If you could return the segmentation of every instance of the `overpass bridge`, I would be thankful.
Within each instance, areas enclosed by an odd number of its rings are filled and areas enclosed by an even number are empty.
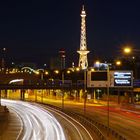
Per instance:
[[[11,73],[13,74],[7,73],[9,74],[0,73],[0,97],[2,94],[2,97],[7,98],[11,89],[11,91],[19,90],[18,95],[22,101],[23,99],[24,101],[25,93],[28,90],[32,90],[36,92],[38,90],[43,90],[47,93],[44,94],[50,93],[53,89],[53,91],[57,90],[70,92],[73,90],[77,90],[78,94],[81,89],[84,89],[84,80],[76,80],[79,79],[75,76],[74,75],[72,78],[70,74],[69,77],[65,75],[65,76],[62,81],[62,73],[56,75],[54,74],[50,76],[46,75],[43,72],[42,75],[38,74],[31,73],[33,74],[27,73]],[[13,97],[15,95],[11,93],[10,93]],[[76,79],[74,80],[73,81],[73,77]],[[14,81],[18,81],[19,82],[14,82]],[[35,92],[34,94],[36,94]],[[45,91],[46,90],[48,91]]]
[[[10,90],[15,89],[83,89],[84,87],[83,83],[82,85],[74,84],[76,83],[72,84],[71,83],[67,84],[69,83],[61,84],[49,84],[43,83],[45,84],[28,84],[18,85],[14,84],[16,85],[8,84],[0,84],[0,90],[5,90],[12,89]]]

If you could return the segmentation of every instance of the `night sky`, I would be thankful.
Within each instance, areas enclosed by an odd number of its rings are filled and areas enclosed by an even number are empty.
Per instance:
[[[90,62],[92,62],[95,56],[100,57],[116,56],[120,55],[120,50],[123,45],[128,44],[132,44],[136,49],[140,49],[140,1],[138,0],[83,0],[28,0],[3,0],[0,4],[0,48],[7,48],[6,54],[7,58],[7,61],[22,62],[34,62],[43,65],[43,63],[49,63],[50,57],[57,57],[60,48],[64,48],[66,51],[66,61],[69,65],[73,60],[77,65],[78,61],[78,55],[76,51],[79,49],[80,43],[80,24],[81,20],[80,15],[82,4],[84,4],[87,15],[86,21],[87,25],[87,38],[88,50],[90,50],[90,54],[87,56],[90,58]]]

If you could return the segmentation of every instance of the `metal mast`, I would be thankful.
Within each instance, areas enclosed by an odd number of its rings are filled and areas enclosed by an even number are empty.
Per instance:
[[[86,35],[86,23],[85,19],[86,17],[86,13],[84,9],[84,5],[83,5],[81,13],[81,31],[80,46],[80,50],[76,51],[79,53],[79,65],[78,66],[82,69],[86,69],[88,66],[87,54],[90,52],[87,50]]]

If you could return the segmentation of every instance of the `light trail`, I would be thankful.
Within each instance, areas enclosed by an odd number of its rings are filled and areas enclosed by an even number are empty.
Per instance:
[[[23,132],[20,134],[19,139],[22,137],[22,140],[66,140],[63,130],[60,124],[59,123],[51,113],[44,109],[30,104],[30,103],[20,101],[2,100],[2,104],[7,106],[17,112],[21,119],[23,123]]]
[[[79,136],[79,140],[84,140],[83,136],[81,132],[81,129],[77,129],[80,128],[77,126],[79,126],[83,129],[87,136],[86,139],[94,140],[91,135],[85,127],[75,119],[60,111],[56,109],[52,108],[48,106],[47,107],[43,105],[36,104],[34,103],[36,105],[40,107],[42,107],[48,110],[50,111],[48,112],[52,112],[58,115],[62,118],[64,119],[73,126],[73,127],[77,132],[77,133]]]

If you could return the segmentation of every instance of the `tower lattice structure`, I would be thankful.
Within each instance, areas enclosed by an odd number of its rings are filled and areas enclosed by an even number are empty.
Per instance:
[[[81,30],[80,45],[80,50],[76,51],[79,53],[79,62],[78,66],[82,69],[86,69],[88,66],[88,62],[87,55],[89,52],[87,49],[86,34],[86,19],[85,21],[86,17],[86,13],[84,7],[84,5],[81,12]]]

